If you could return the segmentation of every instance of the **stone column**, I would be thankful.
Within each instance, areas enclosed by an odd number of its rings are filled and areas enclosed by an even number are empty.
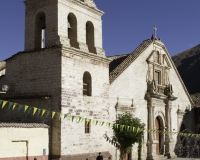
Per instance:
[[[166,125],[165,131],[167,131],[169,133],[170,131],[170,110],[171,106],[168,98],[167,100],[166,98],[165,103],[165,111]],[[169,160],[170,157],[171,159],[170,152],[170,141],[169,134],[166,134],[165,135],[165,152],[164,156],[167,156]]]
[[[152,154],[152,148],[153,138],[153,134],[152,132],[148,132],[147,147],[147,159],[145,160],[154,160]],[[152,101],[151,98],[148,98],[147,101],[148,115],[148,129],[153,129],[153,125],[151,124],[153,124],[152,119],[152,107],[153,109],[152,105]]]

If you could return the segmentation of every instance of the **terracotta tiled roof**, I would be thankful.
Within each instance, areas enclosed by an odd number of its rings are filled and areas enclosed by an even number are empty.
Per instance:
[[[124,55],[119,55],[108,57],[107,58],[111,60],[112,60],[109,65],[109,70],[110,74],[123,60],[124,62],[124,58],[125,59],[131,54],[122,54]]]
[[[121,57],[118,57],[119,61],[116,61],[117,63],[116,67],[114,64],[110,63],[110,69],[111,67],[110,72],[111,70],[109,78],[110,79],[110,83],[111,83],[127,68],[141,53],[154,41],[150,39],[147,40],[144,40],[130,55]],[[120,60],[121,58],[121,62]]]
[[[45,124],[41,123],[0,123],[0,128],[49,128],[49,126]]]
[[[126,57],[132,53],[128,53],[130,54],[123,54],[111,56],[107,56],[108,59],[113,60],[118,59],[124,57]]]

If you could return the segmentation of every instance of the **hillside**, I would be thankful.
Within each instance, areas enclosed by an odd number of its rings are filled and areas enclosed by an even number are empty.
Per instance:
[[[172,57],[172,59],[174,62],[188,90],[190,94],[200,93],[200,45],[198,45],[188,50],[182,52]]]

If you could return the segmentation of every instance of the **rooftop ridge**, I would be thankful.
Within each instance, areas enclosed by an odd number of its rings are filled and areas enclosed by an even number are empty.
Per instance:
[[[49,126],[43,123],[10,123],[0,122],[0,128],[49,128]]]
[[[111,72],[110,73],[109,80],[110,78],[110,83],[111,83],[127,68],[141,53],[154,41],[150,39],[146,39],[148,40],[144,40],[131,54],[127,56],[127,58],[123,61]]]

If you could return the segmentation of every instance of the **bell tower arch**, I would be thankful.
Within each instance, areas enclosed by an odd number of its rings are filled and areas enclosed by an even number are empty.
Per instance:
[[[74,48],[78,50],[95,54],[105,57],[105,54],[102,48],[102,22],[101,18],[104,13],[97,8],[93,0],[38,0],[25,0],[26,11],[25,22],[25,51],[37,50],[48,47],[47,48],[59,45],[69,48],[73,49]]]

